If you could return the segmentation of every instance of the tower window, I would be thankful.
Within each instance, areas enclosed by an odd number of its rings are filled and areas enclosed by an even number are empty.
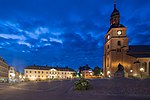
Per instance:
[[[109,45],[107,47],[109,50]]]
[[[121,41],[119,41],[117,42],[118,46],[121,46]]]

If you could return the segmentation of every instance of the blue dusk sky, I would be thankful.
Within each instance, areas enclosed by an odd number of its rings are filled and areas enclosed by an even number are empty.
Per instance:
[[[63,67],[68,66],[76,69],[80,66],[87,64],[92,68],[96,66],[102,67],[103,51],[103,47],[105,42],[104,37],[110,25],[110,16],[114,8],[113,1],[115,0],[0,0],[0,56],[3,57],[10,66],[14,66],[18,71],[23,71],[24,67],[35,64],[38,65],[61,66]],[[117,0],[117,8],[120,12],[121,16],[121,23],[127,27],[127,34],[129,38],[129,45],[150,45],[150,0]]]

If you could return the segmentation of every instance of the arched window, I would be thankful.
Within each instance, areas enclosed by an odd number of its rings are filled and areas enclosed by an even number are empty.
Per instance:
[[[118,46],[121,46],[121,41],[119,41],[117,42]]]

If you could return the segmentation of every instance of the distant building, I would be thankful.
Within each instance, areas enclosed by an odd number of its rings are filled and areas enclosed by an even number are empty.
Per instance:
[[[9,67],[9,69],[8,78],[9,82],[20,82],[24,80],[23,75],[23,74],[17,71],[16,71],[14,67]]]
[[[3,58],[0,57],[0,82],[7,82],[8,78],[8,71],[9,67],[7,63],[5,62]]]
[[[83,66],[79,67],[78,72],[79,76],[86,78],[92,78],[93,74],[93,70],[87,65],[85,66]]]
[[[29,66],[25,68],[24,71],[24,75],[27,80],[31,80],[35,81],[38,80],[36,81],[41,80],[56,79],[72,79],[73,77],[73,73],[75,73],[75,71],[73,69],[69,68],[65,67],[67,68],[58,67],[54,67],[40,66]]]
[[[105,39],[106,41],[104,47],[103,67],[103,72],[106,77],[114,77],[115,72],[117,71],[117,67],[119,64],[123,65],[126,77],[132,76],[136,76],[136,77],[144,75],[145,76],[150,76],[150,45],[141,45],[137,46],[129,45],[128,40],[128,38],[126,32],[127,28],[124,25],[120,24],[120,14],[116,7],[116,2],[114,5],[114,9],[111,15],[110,22],[110,27],[108,30],[107,34],[105,35]],[[132,33],[135,34],[137,33]]]

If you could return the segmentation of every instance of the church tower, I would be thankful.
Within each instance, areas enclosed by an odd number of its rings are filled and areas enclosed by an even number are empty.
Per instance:
[[[106,35],[105,36],[104,54],[103,59],[103,63],[104,75],[107,77],[113,77],[115,72],[116,72],[118,64],[123,64],[121,65],[125,66],[125,61],[124,56],[125,56],[128,49],[128,38],[126,34],[126,32],[127,28],[124,25],[120,24],[120,14],[118,9],[117,11],[116,2],[115,0],[114,2],[114,9],[110,17],[110,28],[108,30]]]

